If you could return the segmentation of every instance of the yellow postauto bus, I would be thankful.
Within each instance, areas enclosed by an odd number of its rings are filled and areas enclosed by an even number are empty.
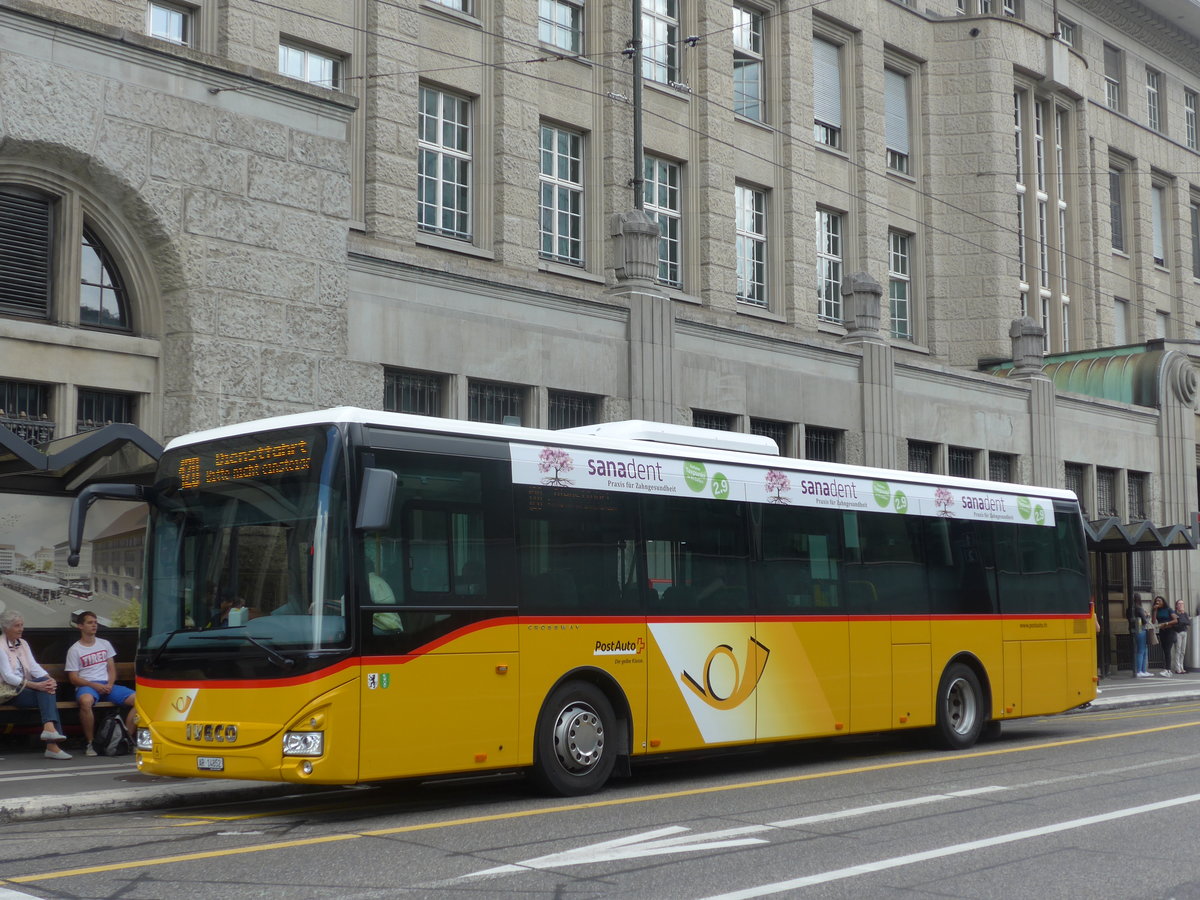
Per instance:
[[[141,497],[151,508],[137,665],[137,766],[152,774],[339,784],[441,774],[526,769],[543,789],[565,795],[591,793],[639,758],[768,742],[905,729],[929,729],[947,748],[966,748],[1005,719],[1060,712],[1090,702],[1096,693],[1095,642],[1080,508],[1066,491],[780,458],[768,438],[641,422],[547,431],[340,408],[209,430],[170,442],[152,488],[97,484],[79,495],[70,537],[77,549],[87,508],[98,497]]]

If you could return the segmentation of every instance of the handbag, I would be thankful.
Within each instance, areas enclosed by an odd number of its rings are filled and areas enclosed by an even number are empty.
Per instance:
[[[0,679],[0,704],[5,703],[21,692],[24,686],[16,686],[12,685],[7,682]]]
[[[1148,631],[1147,640],[1149,645],[1156,645],[1160,644],[1157,623],[1152,623],[1147,630]]]

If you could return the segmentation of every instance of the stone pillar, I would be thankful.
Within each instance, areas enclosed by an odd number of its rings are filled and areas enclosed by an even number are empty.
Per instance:
[[[847,333],[842,339],[842,343],[857,343],[869,341],[883,343],[883,338],[879,329],[882,286],[867,273],[857,273],[844,278],[841,289],[843,300],[843,323],[847,329]]]
[[[1027,316],[1013,320],[1009,330],[1012,346],[1013,369],[1010,377],[1022,379],[1045,378],[1043,371],[1045,330],[1031,318]]]
[[[862,354],[859,377],[862,407],[863,461],[865,465],[896,469],[894,385],[894,351],[890,344],[886,342],[880,330],[882,286],[867,273],[857,273],[844,279],[842,288],[844,323],[848,333],[840,339],[842,344],[860,346]]]
[[[615,245],[615,270],[619,285],[616,293],[626,296],[629,303],[629,350],[630,418],[673,423],[675,410],[674,311],[671,301],[657,286],[659,230],[657,223],[640,209],[614,215],[613,234]]]

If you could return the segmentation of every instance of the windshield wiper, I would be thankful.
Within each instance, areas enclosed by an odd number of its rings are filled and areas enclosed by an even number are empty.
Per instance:
[[[237,634],[204,634],[204,640],[239,640],[244,639],[264,651],[271,661],[283,668],[289,668],[295,665],[294,660],[281,654],[273,648],[247,633]]]
[[[169,632],[150,659],[148,665],[149,669],[154,669],[157,662],[172,639],[179,634],[184,632],[196,630],[192,627],[183,627]]]

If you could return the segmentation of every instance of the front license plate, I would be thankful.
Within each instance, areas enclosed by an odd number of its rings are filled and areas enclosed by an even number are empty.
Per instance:
[[[223,771],[224,765],[224,760],[220,757],[197,757],[197,766],[198,770],[207,771]]]

